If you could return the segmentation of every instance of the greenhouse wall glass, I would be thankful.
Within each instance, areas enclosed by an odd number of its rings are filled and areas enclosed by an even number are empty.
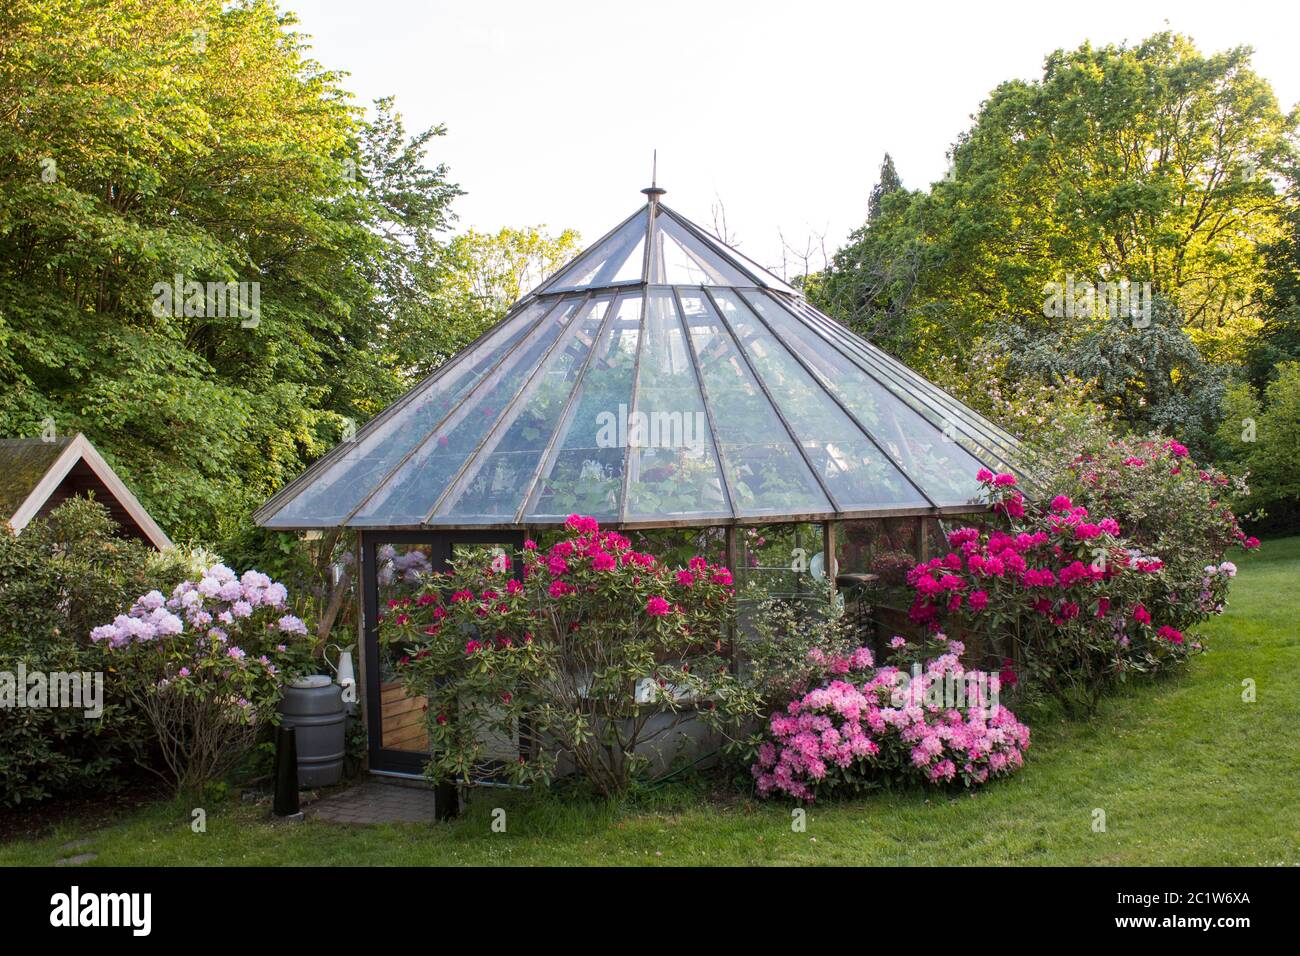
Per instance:
[[[798,291],[661,202],[663,190],[651,187],[646,204],[512,307],[504,319],[269,500],[255,515],[260,526],[285,530],[353,529],[358,535],[362,574],[363,666],[375,770],[419,773],[426,746],[419,712],[401,721],[404,702],[373,631],[379,607],[467,547],[516,546],[577,514],[595,516],[602,525],[711,549],[743,579],[765,576],[779,588],[798,587],[789,576],[868,570],[867,561],[888,554],[924,555],[943,517],[983,511],[976,473],[981,468],[1027,474],[1025,453],[1012,436],[807,303]]]

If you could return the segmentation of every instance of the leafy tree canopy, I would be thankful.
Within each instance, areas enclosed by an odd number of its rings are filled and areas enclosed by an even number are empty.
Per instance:
[[[922,366],[955,338],[971,343],[1012,319],[1047,325],[1042,306],[1047,283],[1120,281],[1146,284],[1176,307],[1205,358],[1222,362],[1242,360],[1265,321],[1269,288],[1265,250],[1282,237],[1293,201],[1279,186],[1294,163],[1297,115],[1283,115],[1267,82],[1252,71],[1248,47],[1205,56],[1186,37],[1162,32],[1138,44],[1058,50],[1047,58],[1041,80],[1006,82],[994,90],[953,150],[951,174],[924,193],[909,194],[893,217],[883,199],[877,213],[836,257],[829,274],[816,283],[826,305],[847,321],[870,324],[883,309],[898,327],[894,339]]]

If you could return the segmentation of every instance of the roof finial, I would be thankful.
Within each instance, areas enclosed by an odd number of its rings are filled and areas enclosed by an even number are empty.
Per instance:
[[[667,191],[657,186],[657,148],[652,153],[652,186],[641,190],[643,194],[647,195],[651,204],[657,205],[660,197]]]

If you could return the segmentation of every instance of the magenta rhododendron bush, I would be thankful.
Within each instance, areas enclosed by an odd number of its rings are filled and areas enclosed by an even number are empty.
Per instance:
[[[1221,566],[1232,551],[1256,549],[1260,541],[1241,530],[1234,508],[1246,504],[1251,498],[1248,482],[1192,460],[1187,448],[1175,440],[1155,436],[1115,440],[1099,449],[1075,456],[1068,466],[1065,494],[1116,520],[1130,546],[1161,556],[1163,573],[1149,580],[1153,587],[1148,603],[1167,608],[1159,617],[1172,626],[1186,630],[1206,616],[1220,611],[1224,588],[1208,588],[1201,582],[1207,565]]]
[[[784,794],[809,803],[823,794],[849,792],[911,782],[941,786],[957,781],[970,788],[1018,770],[1030,737],[1029,729],[998,703],[999,677],[967,672],[959,660],[963,646],[938,637],[941,653],[909,672],[896,666],[875,667],[870,650],[861,646],[848,655],[820,659],[831,679],[790,702],[784,710],[773,713],[751,770],[760,795]],[[895,646],[903,646],[903,638],[895,638]]]
[[[993,504],[994,521],[987,527],[962,527],[948,532],[949,553],[916,566],[907,578],[915,592],[910,617],[925,628],[970,634],[988,652],[1019,661],[1030,688],[1043,690],[1073,712],[1089,712],[1107,687],[1136,673],[1150,673],[1181,662],[1204,648],[1188,628],[1223,607],[1233,566],[1220,561],[1223,548],[1234,542],[1247,549],[1259,543],[1240,533],[1231,514],[1199,490],[1205,482],[1194,470],[1188,478],[1181,477],[1186,450],[1175,442],[1141,446],[1145,459],[1117,448],[1111,470],[1095,459],[1077,461],[1084,486],[1123,484],[1112,470],[1160,469],[1162,481],[1194,482],[1176,501],[1202,496],[1206,506],[1184,520],[1191,525],[1201,521],[1215,532],[1179,539],[1172,527],[1155,533],[1153,517],[1164,513],[1152,503],[1144,515],[1148,527],[1139,530],[1133,509],[1148,499],[1135,493],[1124,520],[1091,511],[1064,493],[1037,505],[1028,503],[1010,474],[979,473]],[[1141,542],[1163,543],[1161,551]],[[1169,567],[1172,548],[1177,568]]]
[[[592,517],[569,517],[563,536],[545,551],[530,540],[514,555],[483,549],[455,562],[450,572],[429,574],[423,593],[389,603],[380,622],[381,639],[404,649],[398,672],[409,695],[425,698],[433,757],[427,771],[433,780],[469,781],[491,772],[520,783],[545,783],[563,769],[573,768],[602,794],[622,793],[635,776],[660,773],[672,760],[678,740],[673,728],[688,715],[716,726],[757,713],[752,697],[732,674],[724,642],[734,603],[731,571],[697,556],[682,567],[670,567],[633,548],[624,535],[602,530]]]

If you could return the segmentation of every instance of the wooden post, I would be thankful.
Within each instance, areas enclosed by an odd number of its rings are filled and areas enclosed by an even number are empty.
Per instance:
[[[836,590],[836,563],[835,559],[837,534],[837,522],[828,521],[823,523],[823,559],[825,572],[829,583],[830,593],[833,598]]]
[[[740,577],[739,570],[740,562],[738,534],[736,526],[732,524],[725,527],[725,562],[733,577],[733,585],[738,595],[740,590]],[[737,648],[738,640],[737,619],[739,615],[739,601],[733,601],[734,617],[728,624],[727,631],[727,638],[729,645],[729,655],[734,673],[737,663]]]
[[[725,529],[726,565],[732,573],[734,578],[739,578],[740,560],[737,527],[729,524]]]
[[[353,567],[356,596],[357,642],[357,710],[369,743],[371,733],[378,733],[380,729],[371,727],[368,711],[367,656],[365,609],[365,596],[367,583],[364,576],[363,549],[364,532],[357,531]],[[366,769],[369,770],[368,762],[370,747],[366,746]]]

